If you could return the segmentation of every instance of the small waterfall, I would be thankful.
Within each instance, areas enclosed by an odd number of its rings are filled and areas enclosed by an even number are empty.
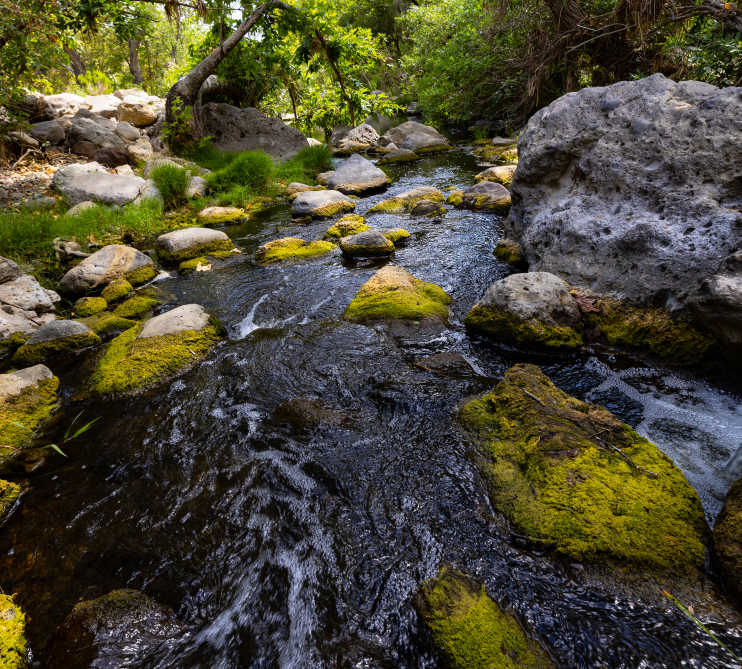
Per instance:
[[[725,472],[735,479],[741,475],[742,475],[742,442],[738,448],[724,468]]]

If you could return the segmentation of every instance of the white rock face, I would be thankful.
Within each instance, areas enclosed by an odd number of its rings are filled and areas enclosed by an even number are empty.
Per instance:
[[[10,373],[0,375],[0,403],[11,397],[18,396],[25,388],[36,386],[42,381],[52,378],[53,374],[49,368],[40,364]]]
[[[72,205],[87,201],[92,201],[111,206],[121,206],[132,202],[139,196],[145,185],[145,180],[139,177],[131,177],[105,173],[97,173],[79,176],[67,184],[61,191]]]
[[[39,316],[33,311],[29,311],[6,305],[0,305],[0,340],[4,340],[10,338],[13,334],[20,333],[26,335],[32,334],[39,326],[52,321],[57,317],[52,313],[43,314]]]
[[[161,249],[170,254],[179,252],[197,245],[217,241],[227,241],[229,238],[224,232],[206,228],[187,228],[167,233],[158,237],[155,243],[156,248]]]
[[[387,131],[379,141],[379,145],[386,146],[392,143],[401,148],[409,148],[402,146],[405,139],[409,136],[415,133],[424,133],[435,137],[441,141],[441,143],[449,141],[433,127],[415,122],[409,121]]]
[[[45,101],[51,108],[54,115],[58,117],[66,116],[71,117],[81,108],[85,108],[86,106],[84,97],[69,93],[63,93],[44,97]]]
[[[73,294],[79,294],[95,288],[102,288],[112,281],[122,277],[124,273],[133,270],[149,265],[154,266],[153,262],[148,256],[133,248],[122,245],[109,245],[101,249],[67,272],[60,282],[64,289]]]
[[[0,284],[2,284],[20,277],[22,274],[21,270],[15,262],[9,259],[0,256]]]
[[[198,331],[209,325],[209,314],[205,312],[202,306],[197,304],[189,304],[177,308],[148,320],[137,338],[142,339],[181,333],[189,330]]]
[[[123,100],[126,96],[131,96],[142,99],[146,99],[149,95],[145,91],[138,89],[121,89],[114,91],[113,95],[120,100]]]
[[[54,304],[62,299],[56,292],[43,288],[33,276],[23,275],[13,280],[0,285],[0,303],[30,312],[50,312],[54,310]]]
[[[78,177],[86,174],[99,173],[105,173],[107,169],[96,162],[92,162],[84,164],[80,163],[68,165],[59,168],[55,173],[53,179],[53,184],[60,192],[72,181]]]
[[[112,119],[116,117],[118,107],[122,101],[114,95],[101,95],[97,96],[87,96],[84,101],[90,111],[105,118]]]
[[[138,129],[126,121],[121,121],[117,123],[115,133],[125,141],[135,142],[141,137]]]

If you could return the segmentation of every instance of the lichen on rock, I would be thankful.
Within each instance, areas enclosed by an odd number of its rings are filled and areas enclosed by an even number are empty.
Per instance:
[[[102,290],[101,297],[108,303],[117,302],[133,291],[133,287],[126,279],[117,279],[112,282]]]
[[[106,310],[108,306],[108,303],[106,299],[102,297],[83,297],[76,301],[74,305],[75,313],[78,317],[87,317]]]
[[[108,311],[105,311],[88,317],[82,318],[79,320],[96,334],[100,336],[114,332],[122,332],[137,325],[136,321],[119,317]]]
[[[157,271],[153,265],[146,265],[144,266],[124,273],[123,278],[133,286],[140,286],[154,279],[157,275]]]
[[[433,187],[420,187],[382,201],[377,204],[368,211],[366,215],[377,213],[402,214],[411,211],[416,203],[426,199],[432,202],[443,202],[444,198],[442,193],[437,189]]]
[[[356,234],[371,228],[365,224],[365,220],[362,216],[355,214],[349,214],[341,218],[325,232],[323,239],[337,239]]]
[[[25,616],[21,610],[13,601],[12,597],[0,593],[0,669],[26,669],[28,657],[27,646],[25,635]]]
[[[33,368],[10,374],[2,375],[0,385],[3,392],[0,396],[0,443],[19,449],[30,437],[35,429],[48,418],[56,407],[59,381],[46,367],[40,365]],[[9,378],[21,376],[21,389],[8,387],[10,381],[16,380]],[[8,449],[0,449],[0,461],[6,459],[12,452]],[[34,379],[24,379],[28,375],[34,375]],[[17,423],[24,426],[22,429]]]
[[[513,265],[516,265],[520,263],[524,260],[520,246],[518,243],[507,239],[501,239],[498,242],[493,252],[496,257],[503,262]]]
[[[493,391],[464,405],[459,417],[474,437],[480,457],[479,466],[494,508],[506,517],[515,532],[572,560],[612,559],[633,565],[684,568],[703,565],[707,527],[701,502],[679,468],[653,444],[602,408],[571,397],[556,387],[537,367],[527,364],[514,365]]]
[[[124,319],[140,319],[147,315],[152,309],[161,304],[161,301],[155,298],[141,295],[137,295],[128,299],[115,308],[113,312],[114,316]]]
[[[293,259],[301,259],[314,257],[322,255],[336,248],[331,242],[323,241],[318,241],[308,242],[298,238],[288,237],[263,244],[256,252],[255,259],[259,262],[276,262]]]

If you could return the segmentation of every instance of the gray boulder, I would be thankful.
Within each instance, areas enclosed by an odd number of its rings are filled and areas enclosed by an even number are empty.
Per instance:
[[[39,327],[25,344],[30,345],[54,341],[61,339],[91,332],[89,328],[79,321],[71,320],[57,320]]]
[[[383,189],[387,187],[390,181],[388,176],[371,162],[355,153],[347,159],[334,173],[327,181],[328,188],[345,193],[356,194]]]
[[[7,134],[8,136],[22,147],[26,148],[37,149],[40,145],[39,141],[27,133],[20,131],[12,131]]]
[[[368,258],[387,257],[394,253],[395,247],[393,242],[388,239],[380,232],[374,229],[370,229],[357,234],[341,238],[339,244],[341,250],[344,256],[351,258]]]
[[[129,177],[106,173],[94,173],[77,177],[60,189],[72,205],[87,201],[92,201],[111,206],[121,206],[133,202],[140,194],[145,185],[145,180],[139,177]]]
[[[311,216],[317,218],[327,218],[338,214],[352,212],[355,208],[355,202],[350,198],[338,191],[332,190],[326,190],[322,191],[307,191],[299,193],[296,198],[292,201],[292,215],[297,217],[302,216]]]
[[[463,191],[462,200],[462,207],[467,209],[476,210],[489,211],[502,214],[507,213],[511,206],[511,196],[507,189],[501,184],[489,181],[483,181]]]
[[[150,179],[146,179],[145,183],[137,198],[133,202],[134,205],[140,204],[145,200],[151,199],[156,200],[161,204],[165,204],[160,192],[154,180]]]
[[[387,131],[379,141],[379,144],[386,146],[393,143],[400,148],[407,148],[402,146],[406,138],[411,135],[417,133],[424,133],[437,138],[442,142],[447,142],[446,138],[438,132],[435,128],[412,121],[408,121]]]
[[[84,98],[84,102],[90,111],[102,117],[110,119],[115,119],[121,100],[114,95],[100,95],[96,96],[89,96]]]
[[[570,93],[533,115],[519,139],[519,164],[512,183],[513,208],[505,224],[506,237],[519,243],[531,269],[556,273],[572,285],[586,286],[597,294],[607,294],[636,306],[663,306],[670,311],[683,309],[704,280],[717,274],[718,262],[742,247],[742,194],[739,188],[739,133],[742,126],[742,99],[737,88],[718,89],[710,84],[691,81],[676,83],[658,74],[644,79]]]
[[[112,147],[124,148],[124,141],[112,130],[104,127],[100,125],[93,120],[88,118],[77,118],[67,132],[67,142],[71,145],[77,142],[89,142],[93,144],[95,148]]]
[[[117,123],[115,131],[117,135],[126,141],[135,142],[141,137],[139,131],[136,127],[125,121],[121,121]]]
[[[32,386],[36,386],[42,381],[50,379],[54,376],[50,369],[44,365],[39,364],[28,368],[5,374],[0,374],[0,402],[3,402],[9,398],[20,395],[23,390]]]
[[[327,186],[327,181],[334,175],[334,171],[327,171],[329,172],[324,172],[317,175],[316,180],[318,184]]]
[[[11,306],[25,311],[42,313],[53,311],[56,303],[62,299],[56,292],[43,288],[34,277],[29,275],[21,275],[16,278],[0,284],[0,304]]]
[[[187,197],[192,198],[197,196],[202,197],[206,195],[207,182],[203,177],[195,176],[191,177],[187,191]]]
[[[136,176],[134,171],[129,164],[120,165],[115,168],[114,171],[116,174],[124,176]]]
[[[198,331],[209,325],[210,317],[200,304],[188,304],[176,308],[170,311],[155,317],[147,321],[137,338],[142,339],[177,334],[189,330]]]
[[[53,185],[61,192],[70,183],[79,176],[96,173],[105,173],[107,169],[95,162],[84,164],[80,163],[63,166],[57,169],[53,178]]]
[[[84,98],[75,94],[65,93],[47,96],[45,96],[45,103],[51,108],[52,113],[55,117],[72,116],[81,108],[86,106]]]
[[[356,142],[364,144],[370,144],[378,140],[379,136],[375,129],[371,126],[365,123],[350,130],[342,139],[343,142]]]
[[[401,149],[406,149],[417,154],[446,151],[451,148],[447,139],[439,135],[437,136],[422,132],[416,132],[407,136],[399,147]]]
[[[254,108],[239,109],[228,104],[209,102],[203,106],[202,111],[205,134],[214,137],[214,143],[221,151],[263,151],[280,161],[293,157],[299,150],[309,146],[306,137],[298,130],[287,125],[279,119],[266,116]]]
[[[122,278],[126,278],[126,273],[148,267],[154,268],[154,263],[149,257],[137,250],[127,246],[113,244],[104,247],[84,260],[65,274],[60,283],[65,290],[73,294],[81,294],[93,289],[105,287],[112,281]]]
[[[107,130],[115,132],[117,125],[117,121],[114,119],[110,119],[97,114],[90,110],[82,108],[71,118],[73,124],[82,119],[88,119]]]
[[[47,358],[79,350],[100,344],[102,340],[80,321],[66,320],[55,320],[40,326],[22,346],[17,349],[11,360],[14,365],[34,365]]]
[[[185,228],[161,235],[156,239],[155,244],[159,257],[163,262],[176,263],[203,255],[207,253],[233,249],[233,243],[224,232],[208,228]]]
[[[434,202],[430,200],[421,200],[414,205],[411,212],[412,216],[439,216],[445,214],[445,209],[440,202]]]
[[[54,120],[55,112],[51,104],[46,101],[43,95],[37,94],[26,94],[23,99],[16,103],[18,110],[26,114],[28,123],[36,123],[46,121]]]
[[[41,143],[48,142],[53,145],[61,144],[65,139],[65,133],[60,126],[54,121],[47,121],[38,123],[32,125],[29,132],[36,139]]]
[[[21,270],[15,262],[5,257],[0,257],[0,284],[3,284],[9,281],[12,281],[21,276],[22,274]]]

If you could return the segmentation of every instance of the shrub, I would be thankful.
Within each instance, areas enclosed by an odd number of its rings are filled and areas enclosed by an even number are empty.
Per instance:
[[[328,171],[332,170],[332,153],[330,149],[327,145],[305,147],[296,154],[295,159],[302,164],[305,170],[314,176],[322,172]]]
[[[191,175],[189,171],[173,165],[162,165],[153,170],[151,177],[155,182],[162,196],[166,209],[172,209],[187,200],[187,192],[190,182]]]
[[[207,179],[210,187],[214,190],[221,192],[229,191],[237,187],[245,187],[256,190],[267,187],[274,169],[273,159],[265,153],[249,151],[239,154],[224,167],[210,174]]]

